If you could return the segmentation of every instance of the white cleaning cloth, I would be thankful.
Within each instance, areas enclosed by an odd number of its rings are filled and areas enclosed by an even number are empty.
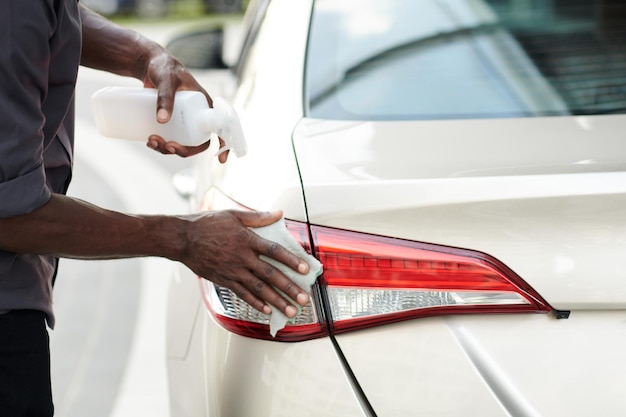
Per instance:
[[[285,265],[263,255],[259,255],[262,260],[269,263],[280,271],[293,281],[301,288],[309,293],[313,284],[318,276],[322,274],[322,264],[315,258],[306,252],[287,230],[284,220],[284,218],[272,224],[267,226],[250,229],[263,238],[276,242],[299,257],[307,262],[309,266],[309,272],[306,274],[301,274],[293,270]],[[270,334],[274,337],[278,331],[285,327],[286,323],[291,320],[280,311],[271,306],[272,310],[270,318]],[[300,310],[299,305],[278,289],[277,291],[282,295],[293,302]]]

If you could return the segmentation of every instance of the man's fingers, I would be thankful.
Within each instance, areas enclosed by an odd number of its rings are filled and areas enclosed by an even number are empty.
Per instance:
[[[275,242],[256,236],[254,240],[257,243],[253,249],[260,253],[278,261],[283,264],[302,274],[308,273],[309,267],[307,263],[280,245]],[[252,211],[254,212],[245,211],[234,211],[232,212],[245,227],[261,227],[270,225],[281,219],[283,214],[279,209],[275,211],[268,212]]]
[[[243,286],[238,283],[233,282],[230,288],[236,295],[261,313],[269,315],[271,313],[271,309],[268,304],[261,299],[257,297],[250,291]]]
[[[209,142],[196,146],[185,146],[173,141],[166,142],[164,139],[156,135],[151,135],[148,140],[147,145],[150,148],[164,154],[175,154],[182,157],[187,157],[195,155],[204,151],[209,148]]]
[[[253,239],[254,250],[259,253],[277,261],[282,264],[301,274],[306,274],[309,270],[309,265],[293,253],[277,243],[255,235]],[[269,225],[274,223],[282,218],[282,211],[274,211],[272,212],[235,212],[241,222],[248,227],[260,227]],[[290,288],[291,280],[280,273],[278,282],[272,282],[275,286],[303,305],[308,302],[308,295],[302,290],[284,291]]]
[[[275,307],[288,317],[295,317],[297,313],[298,309],[294,306],[286,299],[276,291],[272,285],[267,281],[250,273],[240,273],[238,281],[230,280],[229,288],[240,298],[262,313],[267,314],[271,313],[270,305]]]
[[[193,222],[198,226],[191,229],[197,231],[197,236],[191,236],[189,240],[194,242],[193,249],[183,262],[200,275],[208,278],[217,284],[235,291],[237,295],[260,312],[268,313],[267,306],[271,305],[289,317],[295,317],[299,308],[291,303],[296,303],[303,306],[309,302],[308,293],[291,280],[282,270],[284,266],[293,270],[293,274],[308,272],[309,267],[307,263],[278,243],[261,237],[249,228],[269,225],[282,219],[282,212],[250,212],[237,210],[203,212]]]
[[[224,163],[227,161],[228,157],[230,151],[228,150],[220,153],[219,152],[218,158],[219,162],[223,164]]]
[[[282,246],[275,242],[261,238],[259,238],[259,244],[256,250],[260,253],[281,263],[287,266],[301,274],[306,274],[309,270],[309,265],[303,260]]]
[[[158,91],[157,93],[156,108],[156,118],[159,123],[167,123],[169,120],[173,111],[176,91],[178,89],[179,81],[174,79],[170,79],[170,76],[160,80],[160,81],[156,87]]]
[[[295,284],[296,283],[278,269],[269,263],[259,259],[259,263],[254,266],[255,273],[264,281],[268,283],[272,286],[278,289],[302,306],[306,305],[309,301],[309,297],[306,291]],[[266,241],[272,247],[267,251],[273,255],[264,255],[272,258],[296,271],[301,263],[304,263],[308,269],[308,264],[281,246],[274,242]],[[289,257],[293,263],[292,267],[286,262],[278,258]]]

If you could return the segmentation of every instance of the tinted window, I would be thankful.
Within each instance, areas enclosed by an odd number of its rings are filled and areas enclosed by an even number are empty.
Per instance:
[[[626,1],[616,0],[315,0],[307,61],[306,88],[309,117],[337,119],[426,119],[524,117],[626,113]]]

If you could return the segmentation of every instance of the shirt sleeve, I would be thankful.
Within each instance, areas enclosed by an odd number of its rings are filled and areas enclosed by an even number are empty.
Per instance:
[[[43,128],[45,121],[42,106],[48,91],[48,64],[50,60],[50,52],[49,41],[54,32],[54,21],[53,0],[45,0],[34,2],[28,2],[21,0],[5,0],[0,18],[0,217],[9,217],[34,211],[48,201],[51,193],[46,184],[46,178],[43,162],[44,139]]]

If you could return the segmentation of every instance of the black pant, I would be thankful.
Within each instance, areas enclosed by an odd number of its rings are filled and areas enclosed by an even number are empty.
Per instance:
[[[0,315],[0,417],[51,417],[54,413],[51,390],[49,341],[44,312],[30,310],[19,310]]]

